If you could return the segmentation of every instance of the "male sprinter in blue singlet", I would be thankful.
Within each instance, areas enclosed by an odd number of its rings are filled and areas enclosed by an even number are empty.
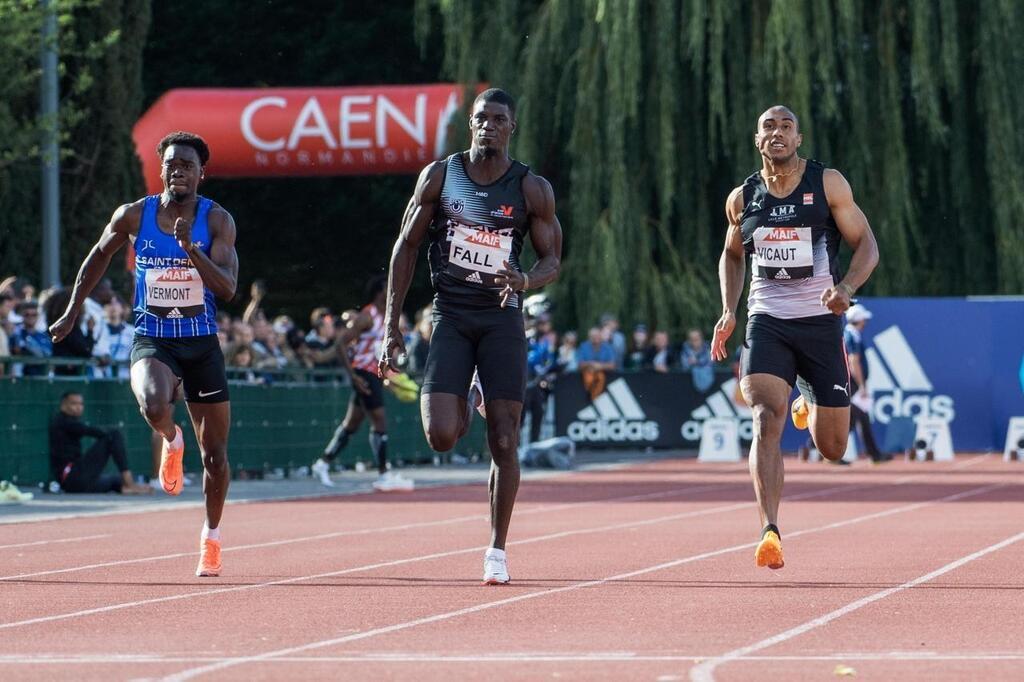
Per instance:
[[[190,133],[175,132],[162,139],[157,149],[162,161],[163,193],[120,206],[83,262],[66,313],[49,328],[55,342],[69,334],[85,300],[108,267],[114,253],[130,240],[135,248],[135,338],[131,356],[131,384],[142,413],[152,429],[163,436],[159,480],[167,494],[179,495],[183,486],[182,458],[184,447],[181,430],[172,420],[175,390],[181,382],[202,456],[207,519],[202,531],[197,576],[218,576],[221,569],[220,522],[229,483],[229,470],[226,447],[230,423],[230,405],[223,357],[217,339],[215,296],[228,301],[235,295],[239,262],[235,248],[236,228],[230,213],[196,192],[210,154],[204,139]]]
[[[736,325],[735,312],[744,284],[745,255],[750,254],[752,275],[748,301],[748,319],[741,363],[741,391],[753,414],[753,438],[749,461],[763,529],[755,555],[756,565],[777,569],[784,565],[777,520],[784,475],[780,444],[787,404],[794,382],[802,393],[793,404],[793,421],[800,429],[809,426],[816,446],[825,458],[835,461],[844,456],[849,430],[850,380],[843,343],[843,316],[855,291],[864,284],[878,263],[878,245],[866,218],[854,200],[850,186],[842,174],[815,161],[802,159],[797,152],[802,140],[796,115],[786,107],[775,106],[761,114],[753,140],[763,159],[763,167],[730,193],[725,207],[729,227],[719,267],[723,311],[715,329],[711,353],[718,362],[727,358],[725,343]],[[841,238],[854,250],[846,277],[839,273],[838,249]]]
[[[466,401],[475,366],[478,371],[487,407],[487,433],[492,462],[489,484],[492,535],[484,560],[484,583],[491,584],[509,583],[505,551],[506,538],[520,478],[517,450],[526,379],[526,344],[521,301],[523,292],[555,281],[560,265],[562,236],[550,183],[507,155],[509,140],[516,128],[515,103],[506,92],[492,87],[478,95],[473,104],[469,125],[472,136],[471,148],[431,164],[422,171],[404,215],[401,230],[392,252],[379,374],[397,371],[396,360],[405,350],[398,324],[420,244],[428,238],[431,277],[435,292],[432,333],[421,394],[421,412],[426,439],[435,451],[449,451],[469,427],[471,406]],[[539,260],[527,274],[522,271],[518,257],[528,233]]]

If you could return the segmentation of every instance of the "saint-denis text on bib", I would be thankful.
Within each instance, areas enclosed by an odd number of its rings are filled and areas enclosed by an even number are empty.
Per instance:
[[[458,272],[465,271],[467,275],[478,274],[471,280],[491,287],[497,286],[494,279],[499,270],[503,268],[503,261],[509,261],[512,247],[512,236],[457,224],[450,225],[449,267],[455,266]]]
[[[204,290],[203,283],[198,271],[194,268],[180,267],[170,268],[151,268],[146,271],[146,307],[148,311],[161,317],[195,317],[204,311]]]
[[[759,277],[770,279],[800,279],[813,276],[812,227],[759,227],[754,232],[754,243],[753,264]]]

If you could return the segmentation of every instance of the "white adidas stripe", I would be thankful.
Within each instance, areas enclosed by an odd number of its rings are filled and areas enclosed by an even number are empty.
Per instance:
[[[646,419],[646,415],[640,406],[625,380],[620,378],[608,385],[603,393],[593,400],[593,404],[577,412],[577,419],[585,421],[626,419],[631,420],[641,420]]]
[[[888,366],[898,385],[905,390],[920,391],[933,391],[933,386],[924,372],[916,356],[897,326],[892,326],[874,337],[873,342]]]

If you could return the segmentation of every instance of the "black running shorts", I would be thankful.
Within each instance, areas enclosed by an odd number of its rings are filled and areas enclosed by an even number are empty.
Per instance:
[[[466,308],[460,309],[450,304],[440,305],[435,301],[433,316],[433,326],[421,393],[449,393],[466,398],[474,370],[478,371],[485,401],[500,399],[524,402],[527,369],[526,364],[527,348],[522,311],[518,309],[494,307],[485,309]]]
[[[847,407],[850,403],[850,378],[844,346],[842,317],[831,314],[793,319],[782,319],[763,314],[755,314],[748,319],[741,365],[742,376],[761,373],[769,374],[784,379],[791,387],[795,384],[810,403],[826,407]]]
[[[216,335],[178,338],[163,338],[135,335],[131,355],[132,365],[145,358],[153,358],[168,366],[183,383],[186,401],[198,403],[217,403],[229,400],[224,358]]]
[[[384,406],[383,393],[383,381],[377,376],[376,371],[372,373],[358,368],[353,368],[354,373],[364,380],[370,392],[368,395],[361,392],[354,386],[352,388],[353,392],[350,399],[350,403],[357,405],[367,412],[371,411]]]

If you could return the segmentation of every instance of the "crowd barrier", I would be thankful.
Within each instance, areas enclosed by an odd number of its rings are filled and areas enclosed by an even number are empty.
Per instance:
[[[1011,417],[1024,416],[1024,297],[993,297],[989,298],[865,298],[860,301],[874,314],[864,331],[873,427],[879,443],[885,443],[890,424],[919,418],[938,419],[948,424],[954,448],[960,452],[1002,452]],[[559,377],[555,392],[555,434],[571,437],[579,446],[623,449],[664,448],[698,449],[703,421],[710,417],[738,418],[740,440],[748,445],[752,434],[751,414],[739,395],[737,381],[730,368],[720,367],[710,388],[702,392],[695,387],[690,373],[606,373],[601,391],[592,396],[578,372]],[[782,443],[784,450],[794,451],[807,440],[807,432],[799,432],[787,421]],[[743,332],[742,323],[730,343],[731,349]]]
[[[234,475],[250,476],[268,472],[272,475],[288,474],[315,461],[343,416],[352,390],[337,371],[303,369],[257,373],[268,382],[229,381],[233,425],[229,442],[229,458]],[[48,422],[58,408],[61,394],[70,389],[82,393],[85,403],[84,420],[95,426],[120,428],[125,436],[130,467],[137,474],[151,473],[150,430],[141,417],[127,379],[100,379],[83,376],[14,377],[7,374],[0,381],[0,478],[30,484],[48,480]],[[389,455],[392,462],[419,463],[433,462],[436,454],[429,448],[422,432],[418,402],[401,402],[385,390],[389,427]],[[337,460],[349,467],[362,460],[368,468],[374,467],[366,423]],[[184,403],[177,403],[174,420],[181,425],[186,439],[186,471],[199,472],[202,466]],[[485,449],[485,428],[482,420],[475,419],[470,431],[453,452],[469,456],[483,456]],[[80,365],[84,373],[91,369],[91,364],[61,358],[46,363]]]

